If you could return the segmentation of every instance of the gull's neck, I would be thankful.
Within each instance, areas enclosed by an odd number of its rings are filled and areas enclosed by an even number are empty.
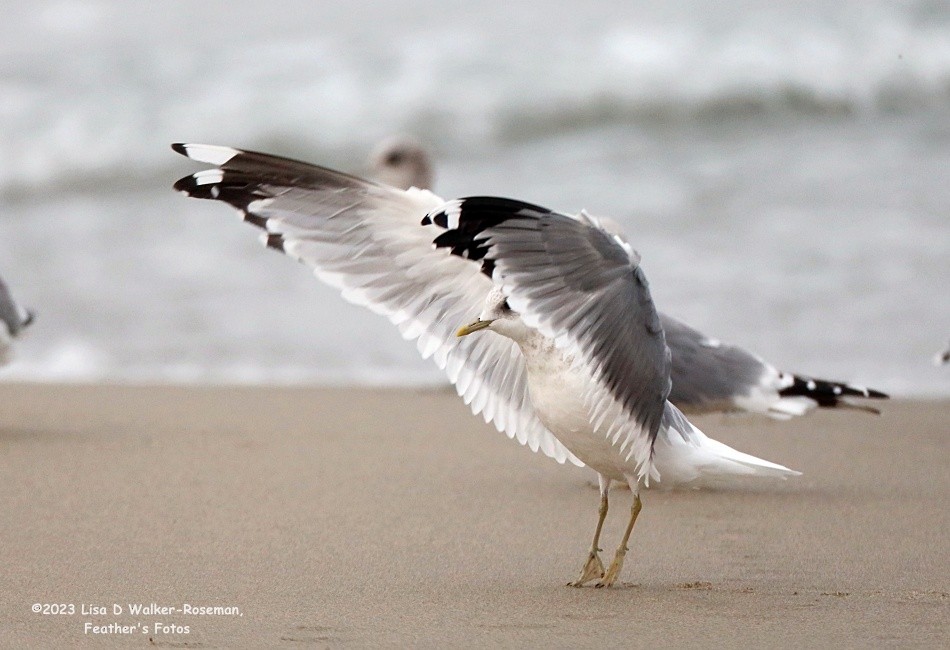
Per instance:
[[[493,331],[514,341],[518,346],[525,358],[529,371],[542,371],[551,372],[566,365],[570,365],[567,355],[556,347],[554,340],[526,324],[519,318],[512,318],[493,322],[491,327]]]

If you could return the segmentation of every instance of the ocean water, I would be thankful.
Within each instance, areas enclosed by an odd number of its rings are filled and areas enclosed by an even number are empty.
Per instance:
[[[431,384],[441,377],[385,320],[345,303],[300,265],[263,248],[226,207],[187,199],[171,191],[172,182],[197,168],[167,148],[174,141],[209,142],[270,151],[360,173],[370,147],[390,133],[414,133],[432,147],[437,163],[437,191],[444,196],[498,193],[573,212],[582,208],[620,221],[641,255],[658,306],[716,337],[751,348],[784,369],[861,382],[900,395],[950,395],[950,370],[930,364],[950,334],[950,3],[935,0],[776,3],[768,0],[725,2],[517,2],[167,2],[0,2],[0,274],[39,317],[0,380]]]

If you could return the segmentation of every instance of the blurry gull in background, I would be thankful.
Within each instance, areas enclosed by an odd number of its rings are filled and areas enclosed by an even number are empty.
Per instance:
[[[369,157],[370,176],[377,181],[404,190],[414,187],[421,189],[429,189],[433,187],[434,176],[432,160],[428,150],[421,142],[409,136],[397,135],[384,139],[374,148]]]
[[[5,282],[0,277],[0,324],[0,360],[0,364],[6,364],[9,360],[13,339],[20,335],[25,328],[31,324],[34,318],[34,314],[17,303],[13,298]]]
[[[593,542],[575,587],[598,579],[597,586],[611,586],[621,571],[630,534],[641,508],[640,487],[653,481],[665,485],[690,485],[746,477],[785,478],[798,472],[735,450],[702,434],[667,398],[670,390],[670,354],[637,254],[623,238],[602,228],[598,220],[583,213],[571,216],[509,199],[482,196],[446,202],[425,189],[402,190],[293,160],[215,145],[175,144],[174,151],[214,167],[180,179],[174,188],[192,197],[219,200],[239,209],[247,222],[264,230],[263,243],[311,267],[321,280],[340,289],[344,298],[388,317],[406,339],[415,339],[419,352],[442,368],[471,409],[516,440],[559,461],[591,466],[598,474],[602,501]],[[634,493],[630,519],[611,566],[605,571],[598,555],[599,538],[607,512],[609,486],[614,480],[627,484]],[[484,329],[496,333],[468,336]]]
[[[782,371],[752,352],[710,337],[669,315],[660,312],[660,318],[672,356],[671,376],[673,384],[669,399],[685,413],[738,412],[760,413],[776,419],[787,419],[805,414],[816,408],[849,408],[877,414],[878,410],[870,406],[851,402],[847,398],[886,399],[888,394],[861,386]],[[404,190],[413,187],[432,190],[434,164],[427,148],[419,141],[408,136],[393,136],[380,142],[370,155],[370,170],[376,180]],[[620,229],[610,219],[603,219],[604,225],[619,233]]]

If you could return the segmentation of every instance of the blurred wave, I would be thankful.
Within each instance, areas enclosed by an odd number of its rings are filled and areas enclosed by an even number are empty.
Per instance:
[[[300,268],[256,248],[251,234],[220,219],[218,206],[195,205],[171,193],[170,184],[193,168],[167,149],[173,140],[206,141],[259,149],[359,172],[373,143],[394,132],[416,133],[433,145],[438,162],[438,190],[445,194],[504,193],[568,210],[586,208],[621,220],[642,254],[660,306],[722,339],[744,344],[790,369],[858,380],[898,393],[950,394],[950,377],[927,362],[950,328],[950,301],[946,301],[950,232],[950,3],[933,0],[784,3],[756,0],[715,3],[629,1],[444,3],[433,0],[334,3],[166,2],[152,6],[109,0],[86,2],[0,0],[0,272],[39,313],[37,326],[4,377],[164,379],[176,381],[333,381],[427,383],[439,378],[384,322],[344,305]]]
[[[445,27],[399,20],[374,3],[354,3],[351,14],[305,4],[257,15],[246,6],[215,3],[170,3],[165,11],[142,12],[121,2],[35,3],[36,11],[25,12],[21,3],[4,2],[1,11],[25,14],[3,22],[0,70],[0,161],[0,192],[18,197],[33,188],[60,186],[75,190],[108,179],[127,184],[143,182],[168,169],[164,134],[242,133],[244,146],[283,147],[302,154],[369,145],[384,133],[401,130],[425,133],[444,147],[491,147],[617,124],[636,124],[640,129],[680,123],[718,124],[724,120],[852,117],[950,110],[950,7],[940,2],[850,2],[812,12],[765,2],[729,3],[730,9],[700,8],[657,15],[642,1],[614,19],[613,3],[562,4],[577,15],[561,18],[571,28],[552,32],[536,23],[544,3],[506,15],[507,23],[488,22],[494,3],[484,2],[485,14],[449,10]],[[434,1],[401,5],[435,17],[447,11]]]

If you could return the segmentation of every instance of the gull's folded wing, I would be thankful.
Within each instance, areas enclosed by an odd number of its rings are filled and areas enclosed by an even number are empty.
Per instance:
[[[672,390],[668,399],[688,414],[721,411],[744,411],[762,413],[774,418],[784,419],[803,414],[817,407],[857,409],[877,413],[876,409],[866,405],[852,403],[846,398],[885,399],[887,395],[879,391],[847,383],[814,378],[781,371],[758,356],[740,347],[712,339],[675,318],[661,313],[660,318],[672,356]]]

